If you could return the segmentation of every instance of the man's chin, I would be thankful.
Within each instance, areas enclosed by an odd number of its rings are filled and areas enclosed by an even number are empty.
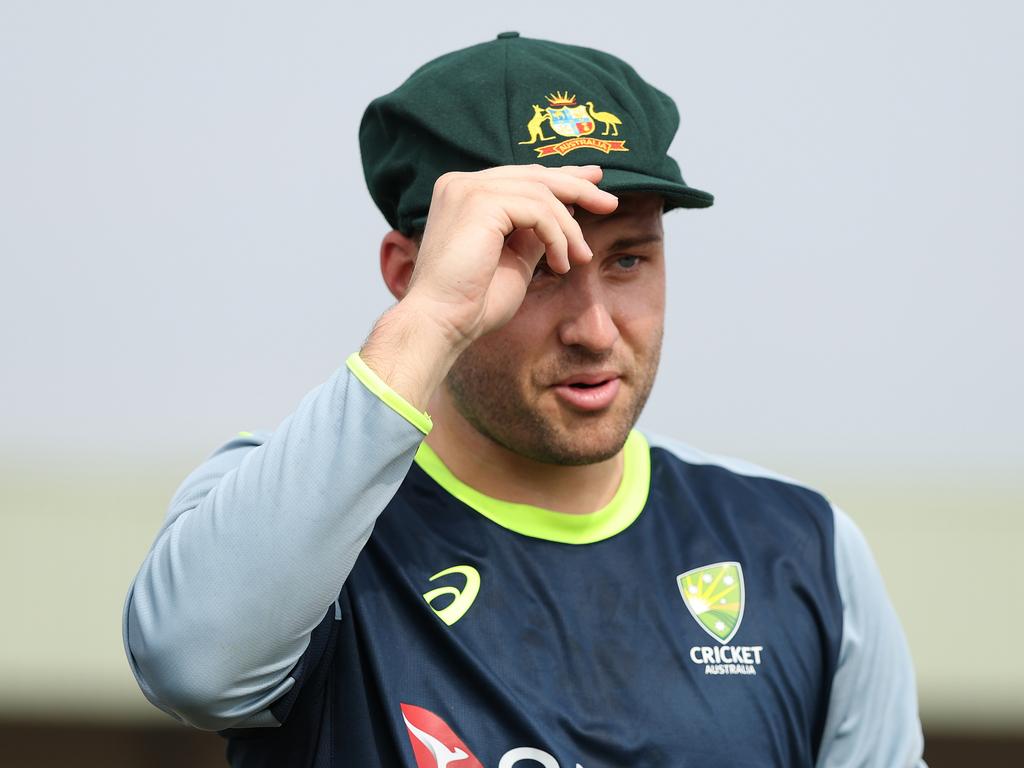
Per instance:
[[[629,385],[621,387],[608,407],[598,409],[583,409],[571,406],[551,390],[531,393],[533,397],[509,398],[499,401],[470,397],[471,391],[450,386],[453,403],[462,417],[480,433],[508,451],[540,463],[563,466],[582,466],[606,461],[616,456],[622,449],[638,417],[643,404]],[[508,408],[511,403],[519,404],[518,408]]]
[[[534,434],[532,440],[527,439],[511,449],[539,462],[567,466],[579,466],[603,462],[616,456],[622,449],[633,425],[618,414],[609,413],[599,414],[594,413],[582,418],[574,418],[549,424],[542,434]]]

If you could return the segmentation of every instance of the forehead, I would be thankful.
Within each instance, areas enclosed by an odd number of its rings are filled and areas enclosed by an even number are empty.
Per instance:
[[[577,207],[575,216],[587,238],[612,232],[619,233],[625,231],[662,234],[662,218],[664,202],[660,196],[648,193],[624,193],[619,196],[619,205],[615,211],[606,215],[597,215]]]

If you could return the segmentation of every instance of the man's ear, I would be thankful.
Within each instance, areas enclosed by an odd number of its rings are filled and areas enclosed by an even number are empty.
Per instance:
[[[415,263],[418,247],[415,241],[393,229],[383,238],[380,249],[380,266],[382,277],[392,295],[399,300],[403,299],[408,290]]]

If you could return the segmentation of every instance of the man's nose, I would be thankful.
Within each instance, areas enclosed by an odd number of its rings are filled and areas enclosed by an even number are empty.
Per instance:
[[[559,339],[565,346],[579,345],[595,353],[607,352],[613,347],[620,335],[609,306],[599,289],[588,288],[583,290],[565,291],[568,295],[564,297],[564,315],[559,327]]]

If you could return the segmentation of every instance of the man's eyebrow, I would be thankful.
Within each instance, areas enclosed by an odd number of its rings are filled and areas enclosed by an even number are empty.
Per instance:
[[[660,234],[653,233],[644,235],[622,237],[616,240],[609,246],[608,251],[614,251],[625,250],[635,247],[656,242],[662,242],[663,238]]]

